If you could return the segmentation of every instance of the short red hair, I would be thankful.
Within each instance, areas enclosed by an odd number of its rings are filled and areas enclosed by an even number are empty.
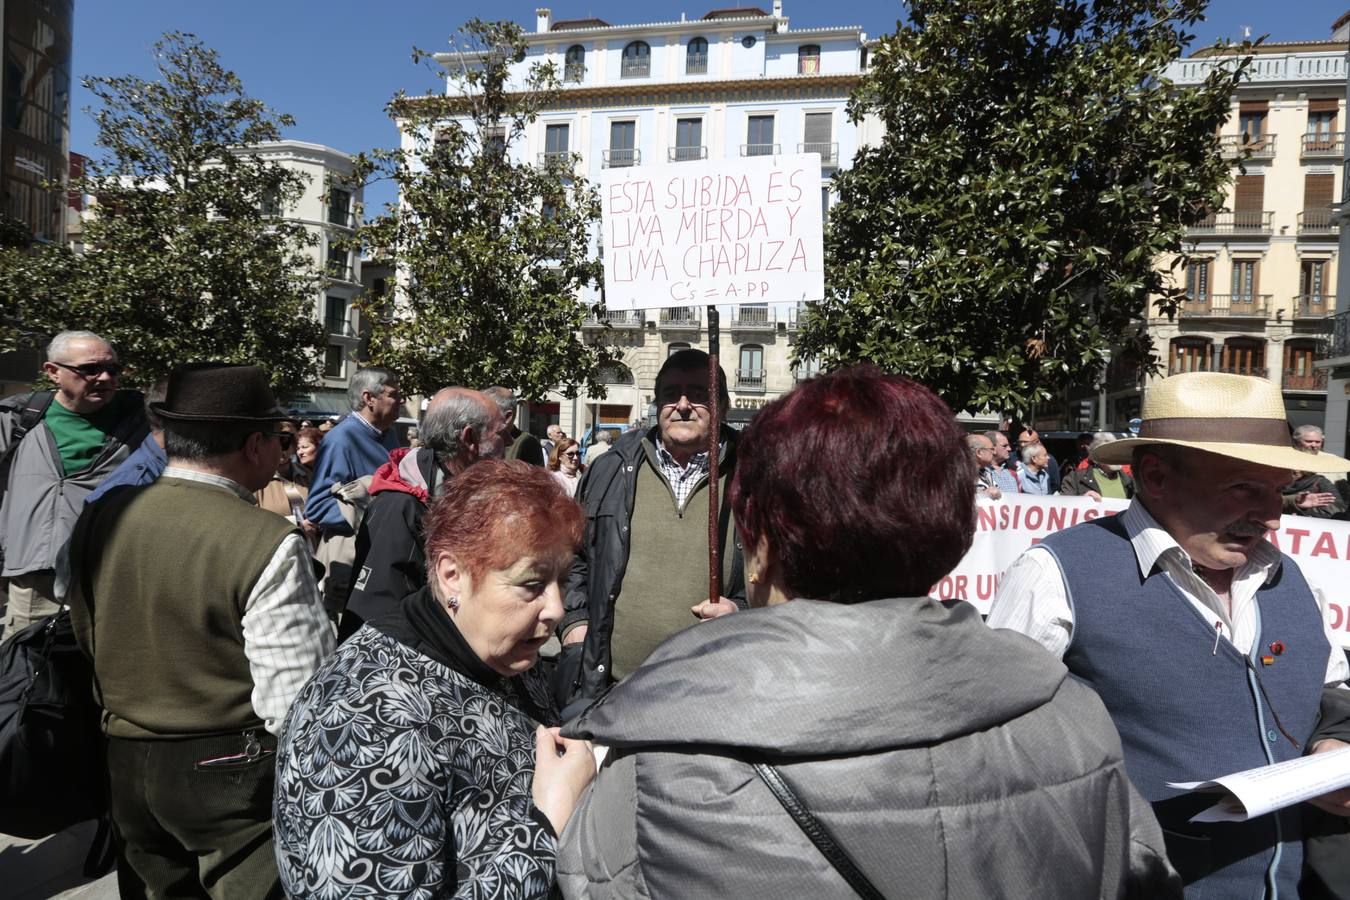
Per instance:
[[[428,582],[435,585],[434,568],[436,560],[445,553],[476,580],[489,571],[504,569],[526,555],[546,556],[573,552],[580,542],[585,518],[578,504],[568,497],[547,470],[521,461],[480,460],[452,478],[443,493],[433,501],[424,519]]]
[[[739,451],[730,499],[743,543],[754,548],[762,536],[782,567],[782,581],[794,596],[847,603],[891,597],[921,596],[954,567],[971,545],[975,522],[974,466],[962,432],[949,408],[927,388],[907,378],[885,375],[871,365],[860,365],[812,379],[762,408],[746,430]]]

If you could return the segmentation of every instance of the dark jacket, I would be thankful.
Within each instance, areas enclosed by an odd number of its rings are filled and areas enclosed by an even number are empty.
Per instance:
[[[438,481],[439,472],[432,449],[400,449],[391,452],[388,461],[376,471],[369,488],[372,499],[363,519],[356,539],[355,582],[343,616],[340,637],[345,640],[366,620],[377,625],[384,616],[396,610],[402,599],[426,584],[422,520]]]
[[[563,730],[610,747],[604,766],[567,823],[558,854],[558,881],[566,898],[718,897],[757,900],[855,897],[757,776],[750,763],[769,762],[884,896],[927,898],[1179,898],[1181,885],[1165,859],[1163,837],[1152,812],[1126,777],[1119,738],[1100,699],[1029,639],[986,628],[972,606],[911,597],[842,605],[804,600],[729,615],[670,637],[639,669]]]
[[[547,462],[541,442],[532,434],[513,427],[512,443],[505,450],[505,459],[509,461],[520,460],[530,464],[543,467]]]
[[[1097,477],[1097,469],[1096,465],[1090,465],[1073,471],[1063,477],[1059,490],[1060,495],[1075,496],[1083,496],[1089,491],[1101,492]],[[1133,477],[1121,470],[1117,475],[1123,482],[1126,497],[1131,499],[1134,495]]]
[[[558,630],[561,637],[571,626],[586,623],[590,626],[582,645],[566,645],[558,663],[563,688],[559,693],[559,706],[566,706],[582,698],[593,700],[601,696],[610,685],[612,668],[609,637],[613,624],[614,603],[620,594],[629,555],[629,525],[633,511],[638,471],[644,462],[644,441],[654,445],[656,428],[644,433],[635,431],[621,436],[608,452],[594,459],[578,487],[576,498],[585,511],[586,523],[582,544],[574,559],[564,594],[565,613]],[[744,608],[746,598],[740,547],[731,529],[729,503],[719,509],[722,552],[732,552],[730,581],[723,585],[722,594]],[[737,434],[732,429],[721,429],[725,447],[719,463],[719,478],[730,479],[734,471]],[[679,561],[679,569],[692,578],[707,578],[707,559]],[[706,476],[699,482],[706,490]],[[574,677],[579,663],[580,677]]]

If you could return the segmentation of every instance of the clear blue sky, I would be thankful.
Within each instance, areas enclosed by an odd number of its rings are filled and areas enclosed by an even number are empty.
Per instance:
[[[238,73],[248,92],[298,120],[286,137],[324,144],[349,152],[396,144],[396,131],[382,110],[397,88],[420,93],[436,86],[429,72],[410,63],[411,46],[437,51],[465,19],[511,17],[533,31],[535,6],[550,5],[555,19],[597,16],[614,24],[699,17],[712,8],[739,5],[735,0],[706,0],[702,4],[659,0],[639,4],[606,0],[536,2],[467,0],[241,0],[225,3],[202,0],[75,0],[74,69],[77,85],[73,98],[71,146],[74,151],[94,154],[95,128],[83,110],[93,99],[77,82],[87,75],[154,74],[149,49],[161,33],[172,30],[193,32],[218,51],[225,65]],[[1197,46],[1220,37],[1241,38],[1244,26],[1280,41],[1327,38],[1331,23],[1350,7],[1350,0],[1288,0],[1280,5],[1250,0],[1213,0],[1207,21],[1197,29]],[[904,5],[886,0],[843,0],[834,4],[810,0],[784,0],[784,12],[795,27],[859,25],[872,37],[892,31]],[[367,190],[367,211],[392,198],[386,185]]]

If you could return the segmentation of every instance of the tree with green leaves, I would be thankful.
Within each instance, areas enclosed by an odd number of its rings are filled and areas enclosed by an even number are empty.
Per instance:
[[[1112,345],[1147,360],[1151,354],[1140,324],[1152,294],[1175,306],[1176,296],[1158,260],[1181,264],[1184,229],[1221,205],[1229,174],[1216,138],[1246,63],[1216,68],[1203,84],[1182,88],[1162,78],[1163,69],[1186,50],[1207,0],[909,0],[909,22],[881,40],[848,109],[854,121],[875,116],[886,129],[880,145],[860,150],[851,169],[836,176],[839,202],[831,211],[826,250],[828,297],[805,316],[797,355],[823,358],[828,366],[866,359],[930,385],[955,409],[1024,410],[1074,383],[1092,383]]]
[[[588,345],[577,336],[587,309],[578,296],[601,279],[600,263],[589,255],[590,234],[599,218],[598,192],[574,171],[576,160],[570,153],[536,162],[513,159],[511,149],[521,145],[527,128],[558,94],[559,78],[551,63],[524,66],[526,42],[521,28],[513,23],[472,20],[461,30],[453,52],[435,57],[415,50],[414,59],[430,62],[449,92],[425,97],[395,96],[388,107],[405,137],[405,148],[372,152],[357,165],[368,176],[391,178],[399,189],[399,203],[361,229],[361,243],[387,251],[399,264],[395,301],[368,299],[361,308],[371,325],[369,351],[372,362],[399,371],[404,389],[427,394],[445,385],[506,385],[533,399],[558,386],[570,398],[583,386],[594,396],[604,396],[598,375],[615,358],[604,342]]]
[[[264,201],[293,202],[304,189],[305,176],[246,152],[247,147],[280,138],[280,130],[294,121],[246,95],[238,77],[192,34],[169,33],[153,48],[160,78],[151,82],[135,76],[89,78],[84,82],[101,104],[94,114],[104,158],[89,161],[83,180],[71,186],[93,197],[93,212],[84,229],[85,255],[55,244],[32,253],[0,249],[0,349],[38,345],[58,331],[75,328],[97,331],[115,346],[132,383],[149,384],[183,361],[215,360],[262,365],[279,391],[300,389],[319,381],[319,355],[327,341],[316,315],[320,277],[309,251],[313,238],[302,225],[263,214]]]

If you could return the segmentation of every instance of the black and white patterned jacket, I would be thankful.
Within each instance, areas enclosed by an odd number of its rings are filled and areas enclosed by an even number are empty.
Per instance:
[[[554,881],[556,837],[531,800],[536,721],[523,710],[552,711],[546,684],[534,669],[490,688],[367,625],[338,649],[299,694],[290,712],[278,750],[275,799],[275,845],[281,883],[290,897],[471,898],[478,900],[548,898]]]

